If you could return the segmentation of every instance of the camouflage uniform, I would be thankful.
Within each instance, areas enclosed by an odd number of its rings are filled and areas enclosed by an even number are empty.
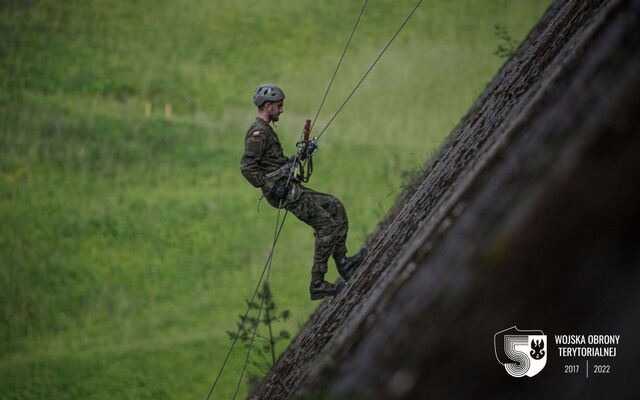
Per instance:
[[[348,220],[344,206],[336,197],[306,188],[297,182],[289,181],[288,195],[282,204],[270,194],[275,185],[287,183],[289,169],[284,166],[293,160],[283,155],[283,150],[277,135],[268,123],[258,117],[248,130],[245,137],[245,152],[241,161],[241,172],[253,186],[260,187],[268,202],[275,207],[282,206],[292,213],[299,219],[312,227],[316,236],[314,262],[312,269],[312,282],[322,280],[327,270],[327,261],[331,255],[337,263],[345,259],[347,251],[345,243],[348,229]],[[283,172],[273,177],[267,177],[270,173],[276,174],[280,167]]]

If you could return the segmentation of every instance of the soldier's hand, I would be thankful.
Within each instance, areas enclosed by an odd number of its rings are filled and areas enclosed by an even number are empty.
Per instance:
[[[308,143],[304,141],[299,141],[296,145],[298,150],[297,151],[296,157],[301,161],[306,159],[307,155]]]

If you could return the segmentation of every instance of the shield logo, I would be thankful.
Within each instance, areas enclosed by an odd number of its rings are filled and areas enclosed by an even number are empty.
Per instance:
[[[546,364],[547,346],[547,337],[541,330],[519,330],[516,325],[494,334],[494,348],[497,360],[512,377],[520,377],[525,376],[532,377],[536,375],[543,369]]]

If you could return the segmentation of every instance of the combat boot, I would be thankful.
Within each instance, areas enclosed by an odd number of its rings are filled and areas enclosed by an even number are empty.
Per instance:
[[[332,297],[336,295],[337,291],[335,285],[326,281],[322,280],[313,281],[310,286],[310,296],[311,300],[318,300],[328,296]]]
[[[359,252],[354,255],[350,257],[344,257],[339,260],[336,260],[336,266],[339,273],[344,280],[347,281],[351,278],[358,268],[362,263],[366,257],[367,253],[367,248],[362,248]]]

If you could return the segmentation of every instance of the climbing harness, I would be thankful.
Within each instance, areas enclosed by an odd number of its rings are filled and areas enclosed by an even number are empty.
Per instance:
[[[317,136],[310,139],[310,134],[316,122],[348,48],[368,2],[365,0],[328,85],[313,121],[307,120],[301,135],[301,139],[296,143],[297,149],[296,154],[292,162],[288,163],[267,175],[268,178],[288,174],[286,188],[293,179],[305,183],[309,180],[313,171],[312,159],[317,150],[317,142],[342,110],[395,39],[413,15],[423,0],[419,0],[405,19],[343,102]],[[280,199],[276,219],[276,223],[271,247],[260,277],[246,310],[239,325],[231,345],[220,368],[206,399],[209,400],[223,372],[239,336],[241,330],[247,318],[263,280],[268,283],[275,248],[288,213],[286,208],[281,220],[281,211],[285,204]],[[259,324],[255,324],[239,379],[233,396],[235,400],[247,367],[249,358]],[[257,320],[260,320],[264,302],[263,296],[258,309]],[[261,99],[257,99],[254,93],[254,102]]]

